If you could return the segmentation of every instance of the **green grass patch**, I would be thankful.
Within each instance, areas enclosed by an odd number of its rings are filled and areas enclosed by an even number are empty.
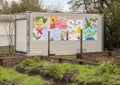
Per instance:
[[[0,81],[2,81],[10,83],[15,83],[15,85],[44,85],[45,83],[49,83],[48,82],[44,80],[39,76],[29,76],[25,74],[21,74],[17,72],[13,69],[9,68],[6,68],[0,67]]]

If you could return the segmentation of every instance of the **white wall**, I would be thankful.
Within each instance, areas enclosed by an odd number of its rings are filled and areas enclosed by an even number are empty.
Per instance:
[[[16,47],[15,51],[23,52],[27,52],[27,32],[26,27],[27,29],[27,23],[26,19],[22,20],[16,20]]]
[[[62,14],[56,13],[58,14],[42,13],[31,13],[30,18],[30,24],[31,22],[30,27],[30,50],[29,55],[47,55],[48,47],[47,41],[35,41],[32,39],[33,27],[33,17],[38,16],[49,16],[47,17],[52,16],[66,16],[68,18],[75,19],[79,19],[83,17],[91,17],[96,18],[98,19],[97,32],[97,40],[89,41],[85,40],[84,42],[83,40],[83,52],[99,52],[103,51],[103,16],[100,14]],[[79,51],[80,49],[80,42],[78,41],[51,41],[51,53],[55,53],[57,55],[67,55],[74,54],[78,52],[81,52]]]
[[[14,22],[9,22],[11,23],[7,22],[0,22],[0,46],[8,46],[9,44],[9,40],[8,36],[9,32],[9,24],[11,28],[14,29]],[[15,30],[10,30],[11,35],[12,35],[12,31],[13,31]],[[13,38],[14,40],[14,35]],[[14,41],[13,40],[13,42],[14,42]]]

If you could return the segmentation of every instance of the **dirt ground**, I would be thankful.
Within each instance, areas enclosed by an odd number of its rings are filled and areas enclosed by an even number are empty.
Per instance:
[[[61,63],[66,62],[80,64],[94,64],[92,65],[96,64],[95,65],[100,61],[105,60],[103,61],[111,60],[115,62],[116,64],[120,66],[120,51],[106,51],[104,52],[99,52],[87,53],[83,53],[83,55],[81,59],[79,59],[79,55],[80,54],[72,55],[56,56],[50,56],[49,58],[45,56],[38,56],[39,58],[44,60],[48,60],[52,62],[56,62]],[[21,62],[22,61],[27,58],[31,58],[30,59],[34,58],[34,56],[26,56],[22,55],[8,54],[0,54],[0,65],[7,66],[11,66]],[[78,58],[76,58],[77,56]]]

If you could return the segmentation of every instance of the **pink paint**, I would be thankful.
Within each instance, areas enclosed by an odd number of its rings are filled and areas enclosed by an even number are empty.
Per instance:
[[[67,19],[64,17],[56,17],[56,23],[52,24],[51,22],[50,27],[52,29],[56,28],[55,29],[57,28],[60,29],[67,29]]]
[[[38,28],[36,29],[37,33],[38,34],[42,35],[43,34],[42,30],[44,30],[42,28]]]

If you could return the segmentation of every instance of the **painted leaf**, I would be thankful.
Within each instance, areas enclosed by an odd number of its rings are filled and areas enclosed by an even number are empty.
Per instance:
[[[44,17],[36,17],[36,21],[40,21],[38,20]]]
[[[47,21],[47,18],[43,18],[44,25]]]
[[[33,36],[37,41],[37,37],[35,33],[33,31]]]
[[[89,22],[87,18],[85,18],[86,24],[90,25],[89,24]]]
[[[39,21],[39,17],[36,17],[36,21]]]
[[[98,31],[94,31],[94,36],[97,32]]]
[[[38,38],[37,36],[37,40],[41,37],[40,35]]]
[[[91,21],[96,22],[97,18],[90,18]]]
[[[84,28],[85,29],[89,27],[89,24],[86,24]]]

